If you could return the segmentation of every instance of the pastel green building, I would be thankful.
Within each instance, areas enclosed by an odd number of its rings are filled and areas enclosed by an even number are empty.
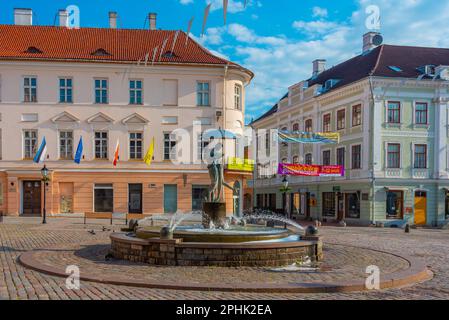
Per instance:
[[[278,210],[283,208],[284,200],[280,190],[283,178],[275,175],[278,162],[332,165],[345,165],[345,176],[336,178],[288,177],[291,192],[285,201],[287,210],[296,217],[332,221],[344,221],[354,224],[367,224],[380,223],[401,226],[405,223],[433,226],[444,224],[449,216],[449,150],[447,146],[449,134],[449,49],[412,47],[387,45],[375,46],[373,39],[379,34],[369,33],[364,36],[364,46],[362,54],[329,69],[325,70],[325,60],[314,60],[312,77],[290,87],[287,94],[272,109],[251,124],[254,129],[272,129],[296,131],[337,132],[341,135],[340,143],[333,145],[279,144],[277,159],[259,163],[254,184],[254,203],[256,207]],[[259,141],[254,157],[259,153],[264,141]]]

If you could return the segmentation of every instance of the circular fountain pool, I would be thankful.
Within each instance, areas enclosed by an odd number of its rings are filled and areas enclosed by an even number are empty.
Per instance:
[[[188,226],[177,226],[173,232],[173,238],[178,239],[183,239],[183,242],[212,243],[239,243],[244,242],[267,241],[287,239],[291,233],[287,229],[271,228],[266,227],[249,225],[247,226],[231,226],[226,229],[206,229],[199,225],[192,225]],[[137,238],[145,239],[156,238],[160,236],[160,227],[142,227],[137,230],[136,234]]]

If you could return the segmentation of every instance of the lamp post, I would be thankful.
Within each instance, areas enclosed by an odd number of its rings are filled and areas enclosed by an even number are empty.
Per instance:
[[[46,185],[49,179],[48,178],[49,171],[46,166],[45,164],[44,166],[41,170],[43,184],[44,192],[43,215],[43,219],[42,223],[45,224],[46,224]]]
[[[282,181],[283,189],[283,212],[285,217],[288,218],[287,213],[286,207],[287,205],[287,197],[286,197],[288,189],[289,181],[288,183],[287,177],[285,174]],[[285,222],[284,226],[285,230],[287,228],[287,224]]]

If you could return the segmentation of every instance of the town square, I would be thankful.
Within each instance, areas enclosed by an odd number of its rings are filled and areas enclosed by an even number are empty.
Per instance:
[[[332,300],[447,300],[449,296],[449,48],[447,17],[449,1],[400,0],[398,6],[387,0],[308,1],[234,0],[135,0],[125,3],[78,0],[37,2],[13,0],[0,6],[0,301],[42,300],[83,301],[89,300],[176,301],[171,315],[207,318],[233,316],[271,317],[278,312],[273,301]],[[211,301],[239,301],[212,308]],[[399,10],[405,23],[398,25],[395,13]],[[192,305],[188,301],[204,301],[204,305]]]

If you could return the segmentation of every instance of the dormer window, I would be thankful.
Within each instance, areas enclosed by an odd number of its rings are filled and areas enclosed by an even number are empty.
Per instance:
[[[423,74],[429,76],[433,76],[435,75],[436,67],[435,65],[425,65],[418,68],[418,70]]]
[[[341,81],[338,79],[329,79],[325,82],[324,86],[324,90],[326,91],[331,89],[339,82]]]
[[[396,66],[388,66],[389,69],[393,71],[398,72],[398,73],[403,71],[402,69]]]
[[[98,56],[110,56],[111,54],[104,49],[102,48],[100,48],[95,51],[91,53],[91,55]]]
[[[32,46],[31,46],[24,52],[27,53],[35,54],[39,54],[44,53],[41,50],[36,47]]]
[[[172,58],[177,57],[175,53],[171,51],[168,51],[164,53],[163,56],[163,57],[168,58]]]

